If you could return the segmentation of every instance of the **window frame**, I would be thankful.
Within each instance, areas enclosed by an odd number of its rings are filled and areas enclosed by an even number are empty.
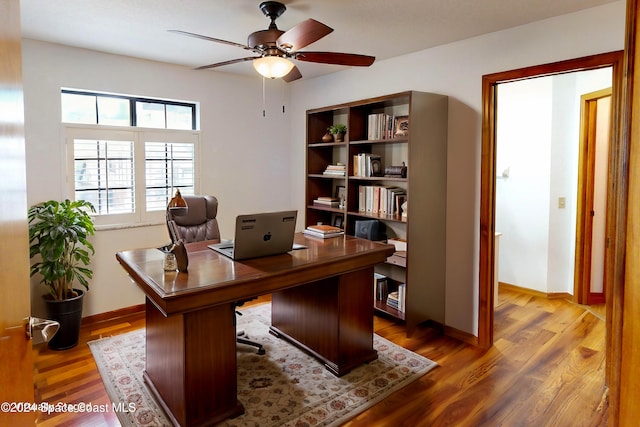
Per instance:
[[[137,114],[136,103],[151,103],[165,105],[165,127],[166,125],[166,105],[187,107],[191,109],[191,131],[198,131],[197,108],[198,104],[194,102],[189,102],[145,97],[133,96],[119,94],[96,92],[66,88],[61,88],[61,95],[68,94],[90,96],[96,97],[95,108],[95,117],[96,121],[93,125],[104,126],[109,126],[99,123],[98,97],[124,99],[129,101],[129,109],[130,127],[138,127],[137,122]],[[65,124],[70,124],[83,125],[84,123],[66,122],[62,122]],[[84,124],[85,125],[92,125],[90,124]]]

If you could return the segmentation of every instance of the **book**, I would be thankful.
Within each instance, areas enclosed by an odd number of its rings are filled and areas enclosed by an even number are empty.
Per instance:
[[[338,237],[344,235],[344,231],[333,233],[323,233],[307,229],[305,229],[304,231],[303,229],[303,234],[324,239]]]
[[[325,196],[320,196],[313,200],[313,204],[316,205],[334,207],[339,207],[340,203],[340,201],[338,198]]]
[[[324,170],[323,175],[341,176],[345,176],[347,171]]]
[[[358,188],[358,211],[381,215],[392,216],[400,216],[402,212],[402,204],[406,202],[406,190],[396,187],[377,185],[360,185]]]
[[[314,206],[315,205],[329,207],[338,207],[340,206],[340,202],[338,201],[331,201],[317,200],[317,199],[313,201]]]
[[[382,159],[380,155],[369,153],[360,153],[353,156],[353,176],[368,177],[383,176],[384,173],[382,163]]]
[[[328,165],[326,169],[329,170],[346,170],[346,165],[338,163],[334,165],[332,164]]]
[[[407,246],[407,241],[404,239],[399,238],[395,237],[397,238],[389,238],[387,242],[387,243],[395,246],[396,253],[397,252],[405,252],[406,254]]]
[[[402,312],[405,312],[405,307],[406,283],[402,283],[398,285],[398,310]]]
[[[306,230],[309,230],[317,233],[326,234],[340,233],[344,231],[342,229],[331,225],[321,224],[316,224],[318,225],[313,225],[307,226]]]
[[[398,291],[393,291],[388,294],[386,302],[387,305],[393,308],[398,309],[399,303],[398,298]]]
[[[377,301],[386,301],[388,294],[387,277],[383,275],[378,273],[374,273],[374,282],[373,286],[374,292],[374,299]]]
[[[334,165],[332,164],[328,165],[323,173],[325,175],[345,176],[346,174],[346,165],[339,163],[338,163]]]
[[[406,283],[402,283],[398,285],[397,290],[390,292],[389,293],[386,300],[386,304],[391,307],[401,312],[405,312],[406,307],[405,303],[406,295]]]
[[[394,137],[394,129],[397,125],[397,120],[395,116],[383,113],[374,113],[369,115],[368,114],[367,134],[368,140],[389,139]]]

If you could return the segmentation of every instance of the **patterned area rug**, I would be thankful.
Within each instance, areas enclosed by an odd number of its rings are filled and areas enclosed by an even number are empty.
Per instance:
[[[283,340],[268,333],[270,322],[270,303],[243,309],[243,316],[238,316],[238,328],[247,331],[250,339],[261,342],[266,350],[266,355],[257,355],[252,347],[238,345],[238,397],[245,407],[245,414],[219,424],[226,427],[255,426],[339,426],[407,384],[419,378],[438,364],[374,334],[374,347],[378,353],[377,360],[359,367],[339,378],[327,371],[320,362]],[[117,414],[122,426],[170,426],[171,424],[148,390],[142,379],[145,362],[145,330],[130,333],[90,342],[90,346],[110,399],[119,410]]]

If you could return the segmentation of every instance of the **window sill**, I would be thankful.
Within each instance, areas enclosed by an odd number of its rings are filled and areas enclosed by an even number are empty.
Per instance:
[[[131,223],[118,224],[100,225],[95,225],[95,231],[105,231],[127,229],[136,228],[149,227],[161,225],[165,225],[165,221],[157,221],[157,222]]]

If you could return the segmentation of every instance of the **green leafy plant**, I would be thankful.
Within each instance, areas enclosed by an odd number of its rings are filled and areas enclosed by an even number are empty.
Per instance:
[[[28,211],[30,254],[30,258],[41,256],[30,268],[31,277],[39,273],[42,277],[41,283],[48,287],[52,299],[61,300],[76,296],[73,286],[77,280],[85,289],[89,289],[88,279],[92,279],[93,271],[86,267],[95,253],[93,246],[88,240],[88,236],[93,235],[95,231],[93,220],[89,213],[96,211],[91,203],[83,200],[71,201],[67,199],[63,202],[49,201],[30,207]]]
[[[335,135],[336,134],[346,133],[347,128],[346,125],[342,124],[335,124],[331,126],[328,129],[330,133]]]

